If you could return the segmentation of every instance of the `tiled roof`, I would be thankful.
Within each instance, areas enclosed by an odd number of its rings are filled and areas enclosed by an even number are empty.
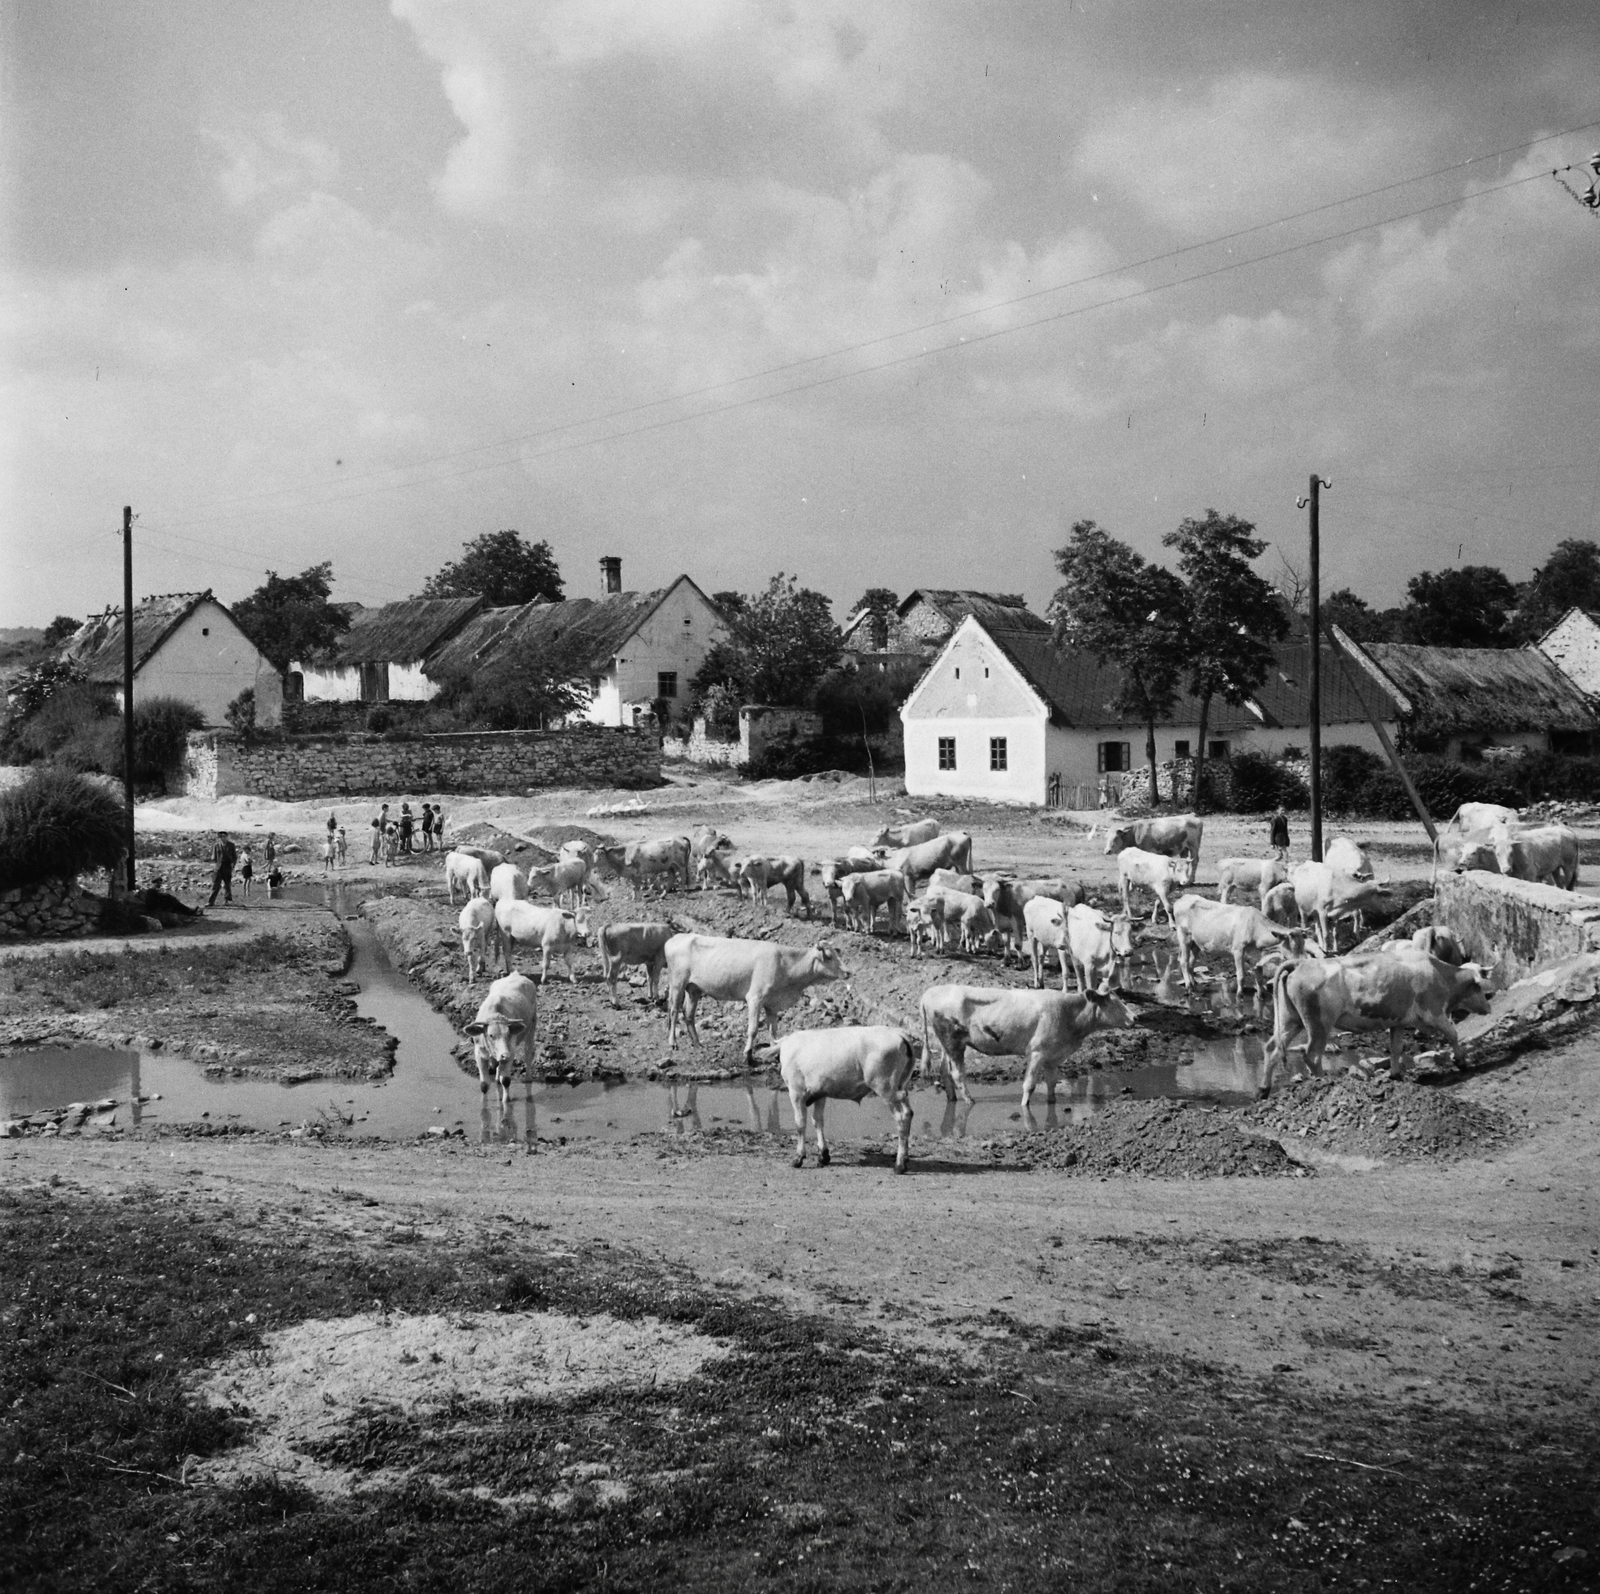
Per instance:
[[[90,681],[121,682],[123,673],[123,612],[119,607],[87,619],[64,647],[62,656],[78,664]],[[209,588],[205,591],[148,596],[133,608],[134,665],[136,672],[185,618],[207,600],[215,601]]]
[[[481,597],[435,599],[413,598],[363,610],[353,616],[349,629],[342,634],[329,660],[334,667],[347,667],[367,663],[406,663],[421,660],[484,606]]]
[[[1283,644],[1275,647],[1276,664],[1252,697],[1263,712],[1263,723],[1270,727],[1292,728],[1310,725],[1310,670],[1311,652],[1309,644]],[[1321,683],[1322,721],[1323,725],[1365,722],[1366,713],[1352,677],[1362,675],[1357,664],[1343,660],[1335,648],[1325,644],[1321,650]],[[1372,707],[1391,720],[1396,708],[1371,678],[1363,678],[1372,699]]]

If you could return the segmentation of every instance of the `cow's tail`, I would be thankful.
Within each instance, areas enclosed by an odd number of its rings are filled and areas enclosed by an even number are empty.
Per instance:
[[[1273,1074],[1278,1066],[1287,1067],[1287,1051],[1290,1004],[1286,987],[1288,978],[1296,966],[1295,962],[1287,960],[1276,971],[1273,981],[1273,1030],[1266,1052],[1261,1094],[1266,1095],[1270,1090]]]
[[[923,1032],[923,1048],[922,1073],[925,1082],[937,1083],[933,1068],[934,1054],[931,1043],[929,1025],[929,1016],[925,1001],[919,1003]]]

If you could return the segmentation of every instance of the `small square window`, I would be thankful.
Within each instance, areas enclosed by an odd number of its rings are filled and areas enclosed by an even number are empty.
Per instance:
[[[1100,772],[1124,772],[1131,769],[1131,744],[1127,742],[1108,741],[1098,744],[1098,768]]]
[[[942,771],[956,769],[956,741],[954,737],[939,737],[938,742],[938,768]]]
[[[658,685],[657,696],[661,698],[672,699],[677,698],[678,678],[677,672],[664,672],[658,672]]]
[[[1174,756],[1178,758],[1186,758],[1191,756],[1190,749],[1190,741],[1186,740],[1176,740],[1174,746]]]
[[[1209,740],[1207,756],[1212,759],[1223,759],[1229,757],[1230,743],[1226,740]]]
[[[991,737],[989,743],[990,765],[991,772],[1005,772],[1008,768],[1008,752],[1007,737]]]

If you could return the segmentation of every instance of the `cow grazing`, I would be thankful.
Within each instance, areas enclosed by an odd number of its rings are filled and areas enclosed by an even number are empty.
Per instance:
[[[957,831],[890,852],[882,865],[905,875],[909,886],[913,887],[939,869],[950,869],[965,873],[972,872],[971,837],[967,832]]]
[[[1321,949],[1331,954],[1337,951],[1337,925],[1345,919],[1356,920],[1358,935],[1361,912],[1380,904],[1390,894],[1387,881],[1357,880],[1336,870],[1326,862],[1306,861],[1296,866],[1291,875],[1301,925],[1316,921]]]
[[[460,855],[476,858],[483,863],[486,871],[491,871],[505,861],[504,855],[495,850],[458,842],[453,850]]]
[[[925,1049],[924,1068],[932,1071],[934,1054],[931,1037],[936,1036],[944,1056],[944,1085],[947,1098],[953,1101],[958,1090],[969,1103],[972,1099],[963,1072],[966,1048],[987,1056],[1018,1055],[1025,1059],[1021,1103],[1025,1110],[1038,1083],[1044,1081],[1048,1100],[1053,1101],[1063,1062],[1098,1028],[1127,1028],[1132,1021],[1122,1001],[1105,991],[1069,995],[1052,991],[937,985],[925,990],[920,1003]]]
[[[644,895],[647,884],[656,883],[660,895],[665,896],[670,888],[686,888],[689,880],[689,838],[678,836],[639,842],[594,848],[594,865],[598,872],[627,879],[635,895]]]
[[[616,1003],[616,982],[623,969],[641,965],[647,969],[650,1004],[657,1001],[659,978],[666,965],[665,949],[668,942],[678,932],[673,925],[663,922],[619,922],[602,926],[596,936],[603,978],[607,984],[612,1004]]]
[[[1193,884],[1197,875],[1203,832],[1203,820],[1192,814],[1124,822],[1109,828],[1104,850],[1107,856],[1131,848],[1165,856],[1188,858],[1188,874],[1183,884]]]
[[[1413,947],[1418,948],[1452,967],[1460,967],[1470,960],[1457,935],[1445,926],[1426,926],[1417,930],[1408,941],[1388,941],[1379,949],[1386,952],[1402,951]]]
[[[457,918],[469,985],[475,982],[476,972],[488,973],[488,955],[491,942],[499,943],[499,934],[495,914],[495,904],[486,897],[473,897],[468,900]]]
[[[1218,865],[1219,899],[1224,904],[1229,903],[1236,889],[1262,901],[1270,891],[1288,879],[1288,872],[1284,863],[1276,858],[1267,859],[1235,857],[1222,859]]]
[[[520,1067],[529,1078],[536,1066],[537,987],[521,973],[511,973],[492,982],[466,1033],[472,1038],[481,1091],[486,1097],[492,1077],[499,1085],[501,1113],[508,1107],[510,1075]]]
[[[1185,865],[1178,857],[1154,854],[1136,847],[1127,846],[1118,853],[1118,879],[1124,914],[1132,917],[1131,890],[1136,885],[1151,891],[1156,898],[1156,906],[1152,908],[1152,923],[1157,921],[1160,909],[1165,909],[1170,923],[1173,895],[1185,882]]]
[[[529,880],[517,866],[509,862],[497,865],[489,873],[487,895],[492,904],[503,900],[523,900],[529,896]]]
[[[1391,1074],[1400,1075],[1399,1031],[1411,1028],[1446,1041],[1459,1062],[1459,1039],[1450,1015],[1454,1012],[1488,1013],[1488,972],[1469,962],[1457,968],[1430,956],[1420,946],[1323,960],[1308,958],[1279,970],[1274,981],[1274,1032],[1267,1048],[1263,1095],[1301,1033],[1305,1036],[1307,1070],[1320,1074],[1328,1041],[1338,1029],[1360,1033],[1388,1030]]]
[[[539,948],[541,956],[540,980],[547,983],[551,954],[560,955],[572,983],[578,983],[571,956],[572,948],[587,943],[590,925],[585,917],[556,907],[547,907],[524,901],[504,901],[496,905],[496,919],[502,937],[505,969],[509,974],[516,943],[520,941]]]
[[[1080,990],[1087,992],[1108,988],[1121,989],[1126,983],[1127,966],[1134,953],[1133,923],[1130,916],[1122,914],[1110,917],[1088,904],[1076,904],[1067,910],[1065,922],[1067,946]],[[1065,986],[1065,971],[1063,967],[1063,990]]]
[[[849,875],[841,883],[842,899],[848,923],[856,930],[869,934],[873,932],[879,908],[887,908],[889,933],[893,935],[903,931],[904,910],[908,896],[904,876],[895,871],[880,870]]]
[[[874,1093],[888,1104],[895,1118],[898,1138],[895,1172],[905,1173],[913,1114],[910,1099],[910,1081],[916,1065],[916,1041],[904,1031],[892,1026],[847,1026],[794,1031],[778,1043],[779,1069],[790,1096],[796,1133],[795,1168],[804,1166],[806,1113],[810,1106],[816,1133],[818,1165],[826,1167],[830,1160],[824,1126],[824,1106],[830,1098],[857,1102]]]
[[[1552,824],[1544,826],[1519,828],[1497,827],[1490,835],[1500,874],[1529,881],[1550,883],[1561,889],[1570,890],[1577,884],[1579,869],[1579,849],[1577,834],[1565,825]]]
[[[797,898],[804,906],[807,919],[811,917],[812,911],[810,898],[805,885],[805,864],[800,858],[791,856],[775,857],[753,855],[732,860],[730,869],[735,884],[741,895],[748,884],[752,902],[759,901],[764,914],[767,909],[770,889],[776,884],[785,890],[786,910],[792,913]]]
[[[1231,956],[1236,971],[1235,995],[1242,1001],[1245,958],[1246,951],[1269,952],[1287,943],[1303,944],[1304,931],[1279,928],[1254,907],[1216,903],[1194,894],[1183,894],[1173,906],[1173,920],[1178,936],[1179,962],[1186,992],[1192,993],[1195,952],[1213,956]]]
[[[1369,855],[1363,846],[1348,836],[1336,836],[1328,843],[1322,860],[1337,872],[1359,880],[1372,880],[1375,874]]]
[[[1005,939],[1002,951],[1002,964],[1008,963],[1013,947],[1018,951],[1019,963],[1025,961],[1027,940],[1024,912],[1027,902],[1039,897],[1047,898],[1068,906],[1083,901],[1082,885],[1061,879],[1034,878],[1022,880],[1008,879],[991,880],[983,885],[980,893],[995,919],[997,928]]]
[[[481,859],[455,849],[445,855],[444,870],[451,905],[455,906],[458,887],[466,899],[488,895],[490,879],[488,870]]]
[[[836,950],[824,941],[803,949],[768,942],[691,934],[674,935],[665,946],[669,981],[669,1049],[675,1047],[680,1016],[692,1043],[699,1049],[701,1043],[695,1023],[696,1008],[701,997],[746,1004],[747,1028],[743,1056],[747,1065],[753,1065],[755,1038],[763,1016],[777,1039],[777,1015],[795,1005],[810,985],[847,978]]]
[[[933,840],[939,836],[942,828],[939,822],[933,818],[907,822],[897,826],[885,826],[879,831],[872,844],[874,848],[896,849],[905,848]]]

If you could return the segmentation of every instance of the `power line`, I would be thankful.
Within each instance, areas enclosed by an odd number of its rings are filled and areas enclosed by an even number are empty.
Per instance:
[[[513,447],[589,426],[600,425],[756,381],[788,373],[925,332],[938,330],[1058,293],[1231,242],[1419,183],[1522,152],[1600,126],[1599,118],[1548,135],[1461,160],[1312,207],[1164,251],[1012,297],[789,362],[678,393],[493,441],[344,477],[344,481],[362,481],[498,449]],[[257,493],[202,501],[192,507],[252,502],[305,491],[304,485],[265,489]],[[1369,225],[1383,225],[1437,208],[1431,205]],[[690,419],[739,406],[718,406],[684,418]],[[919,358],[960,344],[921,351],[907,358]],[[1513,184],[1481,189],[1476,193],[1491,193]],[[1465,195],[1444,203],[1461,203],[1476,195]],[[501,468],[515,461],[499,461],[485,468]],[[899,361],[863,368],[869,370],[884,369]],[[1351,234],[1338,233],[1320,241],[1330,241]],[[1051,317],[1023,324],[1036,326]],[[611,435],[632,436],[636,432],[628,431]],[[805,390],[806,385],[783,392]],[[1276,258],[1271,254],[1253,259]],[[455,476],[435,478],[450,481]],[[1193,276],[1179,281],[1199,280]]]

